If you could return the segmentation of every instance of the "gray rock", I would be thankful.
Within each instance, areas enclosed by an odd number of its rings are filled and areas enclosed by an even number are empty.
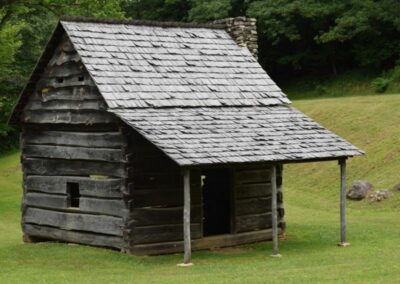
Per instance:
[[[392,196],[392,194],[389,190],[385,189],[381,189],[373,192],[368,195],[368,200],[371,202],[379,202],[385,199],[387,199]]]
[[[395,190],[396,190],[400,191],[400,183],[396,185],[392,188]]]
[[[347,193],[347,197],[348,199],[357,200],[361,200],[367,197],[368,193],[373,189],[373,185],[367,181],[355,181],[351,186],[348,192]]]

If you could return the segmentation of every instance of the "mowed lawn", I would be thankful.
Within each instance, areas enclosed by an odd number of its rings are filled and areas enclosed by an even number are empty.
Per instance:
[[[282,258],[270,258],[271,243],[267,242],[228,249],[192,253],[194,266],[189,268],[179,268],[175,265],[183,260],[181,254],[155,257],[140,257],[125,255],[113,250],[57,243],[23,244],[21,240],[20,220],[21,174],[19,166],[19,152],[0,157],[0,283],[317,283],[324,282],[347,283],[396,283],[400,281],[400,192],[393,192],[393,197],[380,203],[371,204],[366,201],[348,202],[348,236],[351,246],[346,248],[336,247],[339,237],[339,168],[336,162],[287,165],[284,172],[284,194],[287,228],[286,238],[280,242]],[[348,169],[348,182],[358,179],[369,179],[377,189],[391,189],[396,183],[400,183],[400,95],[377,95],[373,96],[295,101],[294,105],[337,133],[367,152],[367,156],[350,159]]]

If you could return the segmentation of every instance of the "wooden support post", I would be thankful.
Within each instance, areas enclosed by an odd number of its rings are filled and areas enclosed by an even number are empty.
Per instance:
[[[345,247],[350,245],[351,244],[347,243],[346,230],[346,159],[341,159],[343,160],[339,160],[341,180],[340,185],[340,223],[341,233],[340,242],[338,245],[342,247]]]
[[[191,240],[190,219],[191,219],[190,215],[191,207],[190,209],[191,204],[190,195],[190,169],[186,168],[183,169],[184,191],[184,199],[183,222],[184,245],[184,259],[182,264],[178,264],[178,266],[185,267],[190,266],[192,265],[191,260]]]
[[[273,247],[271,256],[276,257],[280,257],[278,245],[278,218],[277,213],[278,215],[277,206],[277,183],[276,166],[274,165],[271,170],[271,178],[272,194],[271,198],[272,228],[272,241]]]

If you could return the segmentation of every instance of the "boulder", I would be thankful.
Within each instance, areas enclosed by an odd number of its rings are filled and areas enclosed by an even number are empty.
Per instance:
[[[385,189],[381,189],[373,192],[368,195],[368,200],[371,202],[379,202],[385,199],[387,199],[392,196],[392,194],[389,190]]]
[[[350,188],[347,193],[347,197],[348,199],[357,200],[361,200],[367,197],[368,193],[373,189],[373,187],[371,183],[367,181],[357,181],[353,182]]]
[[[396,185],[392,188],[395,190],[400,191],[400,183]]]

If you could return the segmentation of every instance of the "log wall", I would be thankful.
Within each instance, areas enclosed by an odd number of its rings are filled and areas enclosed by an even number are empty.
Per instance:
[[[234,213],[234,231],[237,233],[268,229],[272,227],[271,210],[271,191],[272,191],[270,178],[271,172],[271,167],[267,166],[259,167],[254,167],[236,168],[234,171],[233,185],[234,207],[233,209]],[[282,194],[282,166],[278,166],[277,176],[278,196],[278,219],[279,225],[283,230],[284,226],[284,214]]]
[[[145,244],[158,244],[174,242],[183,240],[183,178],[180,167],[162,152],[136,132],[131,131],[129,135],[129,150],[131,154],[131,158],[129,164],[129,181],[128,185],[129,191],[132,197],[131,206],[131,211],[126,232],[130,239],[130,248],[129,252],[135,253],[138,247]],[[200,173],[200,170],[191,170],[191,229],[192,239],[196,239],[202,237]]]
[[[127,192],[128,162],[127,139],[117,118],[106,111],[106,104],[94,84],[68,39],[63,38],[39,81],[22,114],[22,132],[21,137],[24,192],[22,210],[22,226],[26,240],[47,239],[124,249],[128,243],[124,237],[124,227],[129,213]],[[71,197],[67,190],[69,182],[79,186],[79,206],[71,207]]]

